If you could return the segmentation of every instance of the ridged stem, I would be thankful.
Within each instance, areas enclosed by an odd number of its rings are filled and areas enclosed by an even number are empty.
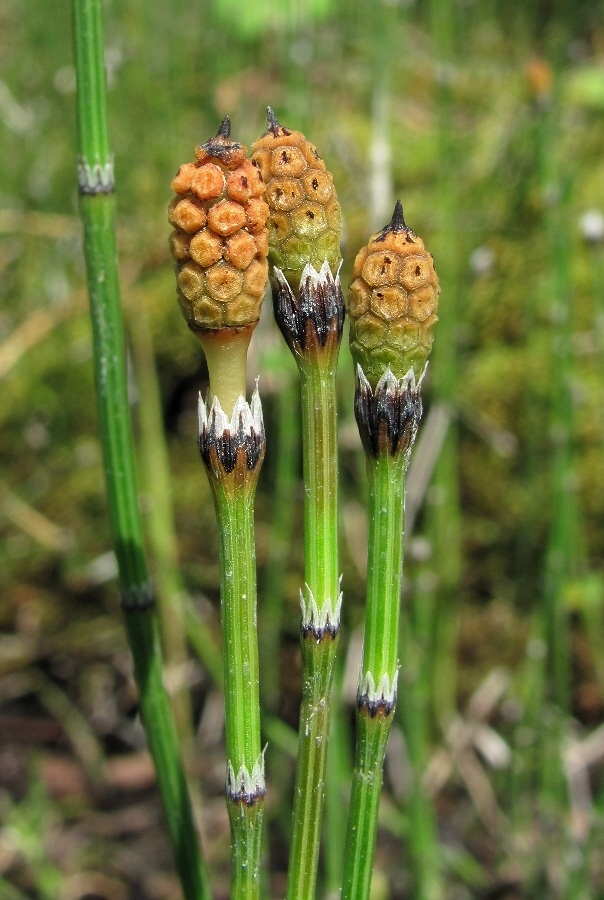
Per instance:
[[[336,661],[336,668],[331,697],[331,720],[326,777],[325,810],[325,832],[330,838],[325,842],[324,871],[324,900],[338,900],[341,889],[349,794],[352,769],[352,743],[347,704],[343,702],[342,696],[344,660],[340,657]]]
[[[303,446],[305,578],[301,640],[303,673],[303,683],[299,730],[299,743],[294,800],[293,829],[287,889],[287,900],[310,898],[315,895],[324,799],[326,762],[330,723],[329,699],[339,638],[339,573],[337,535],[337,466],[335,369],[338,354],[328,350],[311,360],[298,360],[300,374]]]
[[[367,596],[363,655],[357,703],[357,737],[344,865],[342,898],[358,900],[369,897],[372,878],[384,757],[394,715],[398,661],[398,634],[403,552],[405,455],[401,452],[393,456],[383,449],[375,458],[367,454],[367,470],[369,485],[369,526]]]
[[[273,268],[273,297],[276,320],[295,359],[300,373],[303,448],[305,583],[301,595],[302,614],[301,629],[303,680],[291,847],[286,895],[289,900],[304,900],[315,896],[324,800],[325,777],[330,721],[329,697],[339,636],[340,610],[337,516],[337,459],[335,378],[344,318],[344,305],[339,280],[325,261],[318,273],[310,264],[304,268],[298,291],[295,295],[280,269]]]
[[[287,898],[315,897],[325,790],[325,781],[331,710],[329,698],[339,638],[326,631],[319,641],[311,631],[302,636],[303,693],[300,714],[299,738],[295,788],[293,830],[287,892]]]
[[[261,747],[260,724],[256,567],[254,532],[254,498],[264,450],[264,440],[262,436],[260,454],[254,458],[245,456],[240,442],[233,468],[225,467],[221,443],[227,431],[222,425],[209,433],[214,448],[204,458],[214,501],[219,537],[221,616],[223,643],[227,765],[226,800],[231,829],[231,854],[232,870],[231,897],[235,900],[253,900],[260,897],[260,874],[264,797],[264,762]],[[229,432],[239,442],[246,439],[241,429],[237,430],[235,414]]]
[[[395,685],[398,660],[398,631],[402,574],[404,512],[404,457],[402,453],[392,457],[382,451],[376,458],[367,458],[367,471],[369,487],[369,526],[368,549],[367,599],[362,669],[362,680],[371,672],[376,687],[384,676],[389,677],[391,688]]]
[[[84,230],[84,245],[93,334],[94,364],[109,515],[115,547],[126,629],[134,661],[134,672],[138,687],[141,714],[154,763],[173,850],[185,898],[193,900],[210,897],[209,883],[202,861],[168,696],[162,682],[162,664],[154,599],[147,572],[136,486],[133,447],[127,394],[124,337],[120,303],[115,235],[115,205],[112,162],[108,141],[101,1],[97,0],[74,0],[73,11],[78,116],[80,209]]]
[[[339,580],[337,526],[337,467],[335,371],[333,366],[325,366],[322,362],[316,365],[308,364],[300,367],[301,407],[303,442],[303,473],[305,489],[304,517],[305,581],[315,599],[319,612],[323,611],[326,603],[331,602],[335,606],[339,593]]]

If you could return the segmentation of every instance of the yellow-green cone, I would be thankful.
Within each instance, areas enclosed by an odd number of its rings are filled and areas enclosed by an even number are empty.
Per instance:
[[[372,236],[367,245],[358,253],[354,263],[353,278],[349,291],[348,310],[350,325],[350,347],[354,362],[360,364],[370,384],[374,388],[388,367],[399,381],[413,368],[417,379],[421,376],[432,346],[439,292],[439,285],[431,254],[426,251],[422,240],[405,224],[401,204],[397,201],[391,223],[380,232]]]
[[[341,260],[340,248],[341,228],[340,209],[331,175],[327,170],[315,147],[300,132],[290,130],[280,125],[269,106],[267,117],[269,130],[252,145],[252,162],[259,168],[266,186],[266,199],[270,208],[269,229],[269,259],[271,264],[282,270],[293,291],[297,292],[304,267],[309,262],[318,272],[325,260],[335,275]]]

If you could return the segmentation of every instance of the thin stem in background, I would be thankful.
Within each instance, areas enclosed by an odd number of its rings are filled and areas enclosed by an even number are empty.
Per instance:
[[[415,604],[413,610],[404,608],[402,613],[400,647],[401,666],[399,694],[396,715],[402,722],[410,772],[410,784],[406,810],[409,823],[407,838],[410,863],[414,880],[414,900],[439,900],[443,896],[442,873],[442,853],[439,844],[435,808],[425,788],[425,770],[430,757],[429,701],[431,656],[429,652],[431,617],[430,610],[421,609],[421,604]]]
[[[550,377],[550,408],[552,516],[544,565],[542,637],[547,648],[546,663],[548,683],[543,702],[555,702],[563,713],[568,713],[570,704],[570,639],[568,618],[563,595],[566,583],[576,562],[577,521],[577,507],[572,455],[573,405],[572,395],[573,359],[571,343],[572,290],[569,253],[570,249],[566,226],[570,186],[569,173],[563,174],[555,148],[557,144],[558,123],[555,89],[549,102],[549,109],[544,112],[539,145],[539,173],[550,267],[546,313],[550,319],[551,364]]]
[[[438,204],[433,213],[439,224],[433,248],[441,284],[448,301],[439,308],[438,336],[430,371],[434,398],[449,408],[454,408],[458,391],[458,362],[457,337],[459,326],[457,287],[459,272],[459,201],[456,188],[456,168],[459,151],[453,129],[452,67],[454,55],[455,7],[451,0],[430,0],[430,24],[433,41],[436,72],[434,101],[437,120],[437,156],[436,163]],[[456,709],[458,609],[458,596],[461,573],[460,510],[458,476],[458,443],[456,418],[452,417],[434,473],[431,493],[432,503],[428,506],[429,539],[436,578],[434,596],[421,598],[418,602],[430,602],[433,609],[434,667],[431,673],[435,715],[443,726],[449,721]]]
[[[143,302],[137,305],[135,328],[130,328],[130,338],[137,377],[139,417],[141,430],[141,456],[145,490],[151,502],[146,518],[153,555],[156,562],[155,579],[165,673],[170,689],[174,717],[184,758],[190,765],[193,739],[191,699],[189,690],[183,678],[188,657],[185,621],[185,592],[178,566],[178,555],[171,495],[169,463],[162,419],[161,401],[153,352],[153,343],[148,315]]]
[[[280,655],[276,650],[280,645],[284,609],[283,590],[293,537],[296,511],[296,494],[299,483],[297,468],[300,434],[299,406],[295,394],[295,384],[286,372],[280,371],[280,390],[275,394],[276,414],[276,433],[274,437],[274,476],[273,487],[275,502],[273,508],[269,546],[270,555],[266,565],[263,587],[262,626],[259,635],[260,654],[263,660],[263,675],[261,683],[261,693],[264,708],[275,712],[279,699]]]
[[[134,671],[139,690],[141,713],[156,771],[177,868],[186,900],[197,900],[211,896],[201,855],[168,696],[162,682],[162,663],[154,598],[147,572],[136,486],[133,447],[127,395],[123,324],[121,316],[115,236],[115,203],[112,159],[108,139],[101,0],[74,0],[73,11],[78,116],[80,209],[84,230],[84,245],[93,332],[94,363],[109,514],[115,547],[126,627],[134,662]]]
[[[550,364],[549,382],[551,387],[549,413],[551,452],[549,477],[551,488],[551,516],[544,564],[539,637],[542,641],[544,673],[540,723],[534,723],[539,735],[539,801],[541,814],[548,818],[560,805],[560,794],[566,795],[567,788],[563,758],[571,708],[571,640],[569,611],[566,600],[569,583],[577,574],[579,561],[580,523],[573,441],[574,424],[573,393],[574,362],[572,346],[573,310],[570,248],[566,226],[573,175],[556,151],[559,128],[557,112],[557,87],[555,77],[551,103],[544,122],[545,138],[541,145],[540,171],[549,262]],[[571,896],[580,896],[571,890],[585,874],[583,848],[573,845],[573,836],[560,829],[559,840],[568,853],[575,852],[583,864],[568,872],[564,889]],[[551,859],[543,858],[549,886],[553,889],[556,878],[552,873]]]

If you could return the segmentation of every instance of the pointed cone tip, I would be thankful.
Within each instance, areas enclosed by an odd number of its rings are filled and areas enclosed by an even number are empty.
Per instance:
[[[413,241],[410,237],[415,232],[405,223],[401,201],[397,200],[395,206],[393,214],[390,223],[384,227],[375,239],[377,241],[384,240],[388,234],[392,234],[407,233],[407,240]]]
[[[267,108],[267,122],[268,130],[276,136],[278,134],[281,127],[279,122],[272,108],[269,105]]]
[[[222,137],[229,138],[230,136],[231,128],[230,117],[227,115],[225,115],[222,120],[219,128],[216,134],[216,137]]]
[[[395,206],[392,218],[389,227],[394,231],[399,231],[407,228],[404,218],[402,204],[400,200],[397,200]]]
[[[240,143],[233,141],[230,136],[231,132],[231,121],[229,115],[225,115],[222,120],[218,130],[215,135],[200,145],[201,150],[212,156],[224,161],[227,161],[232,153],[242,148]]]

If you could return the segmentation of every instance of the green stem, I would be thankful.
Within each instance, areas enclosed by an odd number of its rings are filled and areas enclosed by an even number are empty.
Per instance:
[[[339,593],[339,580],[337,528],[337,459],[335,367],[321,361],[318,365],[308,364],[300,367],[301,385],[303,448],[303,473],[305,489],[304,519],[305,567],[305,581],[316,602],[320,614],[326,609],[326,604],[336,604]]]
[[[141,447],[140,458],[144,475],[144,489],[150,500],[150,508],[146,518],[147,532],[156,565],[155,574],[158,614],[164,663],[167,682],[177,680],[170,689],[173,713],[187,769],[191,759],[193,739],[191,700],[189,688],[180,676],[188,658],[185,625],[185,604],[186,594],[178,566],[178,553],[170,484],[170,470],[162,414],[160,393],[153,352],[153,342],[147,310],[143,303],[137,305],[136,320],[129,329],[130,343],[137,374],[139,391],[139,414]]]
[[[369,529],[367,599],[363,656],[357,706],[357,738],[347,839],[345,853],[342,898],[369,898],[373,868],[384,757],[394,715],[398,661],[398,631],[402,574],[405,476],[405,457],[403,452],[392,456],[383,449],[375,458],[367,453],[367,470],[369,485]]]
[[[428,539],[432,545],[433,578],[426,580],[433,585],[419,601],[430,605],[432,612],[435,653],[431,675],[434,712],[444,728],[456,713],[457,647],[459,624],[459,588],[461,573],[460,516],[458,442],[456,416],[452,416],[432,479],[431,501],[427,510]],[[461,206],[458,187],[460,183],[458,160],[463,158],[463,147],[454,129],[455,109],[452,79],[435,77],[434,98],[437,127],[435,140],[437,187],[438,230],[432,245],[443,293],[447,299],[439,307],[438,339],[435,343],[431,366],[433,397],[455,411],[459,381],[458,353],[460,262],[461,258],[459,219]],[[429,11],[435,64],[445,72],[454,66],[458,51],[456,37],[456,5],[450,0],[430,0]]]
[[[79,142],[79,178],[87,276],[92,321],[95,374],[109,514],[118,565],[120,585],[127,632],[134,659],[134,671],[139,690],[141,713],[155,767],[173,850],[185,897],[189,900],[210,897],[209,884],[202,861],[169,701],[162,679],[162,664],[153,594],[148,580],[136,486],[133,447],[127,395],[123,325],[121,316],[115,236],[115,200],[113,190],[113,166],[108,142],[101,0],[74,0],[73,6]]]
[[[570,185],[564,183],[552,166],[552,160],[548,158],[543,175],[543,192],[551,191],[553,185],[560,191],[560,199],[546,208],[545,221],[548,237],[552,282],[551,315],[551,393],[550,406],[552,513],[544,571],[544,631],[543,638],[548,651],[548,689],[551,699],[566,713],[570,707],[571,664],[569,619],[564,596],[567,582],[576,572],[578,553],[579,512],[576,493],[572,439],[574,411],[572,392],[573,360],[571,336],[572,289],[568,241],[564,241]],[[555,118],[552,114],[548,134],[555,136]]]
[[[221,588],[225,689],[227,697],[226,720],[226,734],[227,756],[235,771],[245,765],[250,772],[260,756],[260,721],[258,687],[259,680],[256,613],[256,585],[253,510],[253,496],[243,491],[236,491],[231,495],[217,486],[215,493],[220,545]]]
[[[293,828],[287,898],[314,897],[317,874],[324,800],[327,751],[330,723],[330,709],[329,696],[338,644],[338,635],[332,636],[328,631],[318,642],[312,631],[302,637],[303,693],[300,714],[298,757],[296,774]]]
[[[262,457],[243,459],[241,447],[230,471],[220,456],[220,442],[223,438],[222,425],[214,432],[210,424],[210,441],[219,448],[204,455],[215,506],[219,535],[221,606],[224,666],[227,768],[227,805],[231,828],[232,883],[230,896],[236,900],[253,900],[260,897],[260,870],[265,783],[260,731],[258,635],[256,612],[257,599],[254,530],[254,499]]]
[[[304,900],[315,895],[324,799],[325,775],[330,722],[329,698],[339,637],[339,573],[337,535],[337,467],[335,374],[337,351],[330,343],[325,347],[296,360],[300,368],[305,498],[304,508],[305,586],[302,596],[302,630],[303,692],[300,717],[298,760],[294,798],[293,829],[287,888],[287,900]]]
[[[367,601],[362,670],[362,680],[372,673],[376,688],[383,676],[389,677],[391,689],[395,686],[398,661],[398,632],[402,575],[405,482],[403,453],[393,458],[383,452],[376,458],[367,458],[367,471],[369,486],[369,525],[368,548]]]
[[[351,737],[348,716],[348,709],[342,699],[343,667],[342,658],[338,657],[331,698],[331,721],[325,785],[325,830],[329,838],[325,843],[324,876],[324,900],[339,900],[342,880],[344,850],[346,835],[348,803],[352,769]]]
[[[286,357],[279,371],[281,388],[275,397],[276,409],[276,425],[273,480],[275,503],[273,507],[270,540],[270,556],[265,567],[264,578],[263,626],[259,636],[263,667],[261,690],[264,710],[276,710],[279,697],[279,657],[274,651],[280,642],[284,614],[283,589],[290,552],[297,508],[296,491],[298,484],[297,463],[300,435],[299,411],[295,393],[295,385],[284,368],[288,361]]]
[[[401,681],[404,686],[399,695],[400,717],[402,721],[410,771],[411,782],[407,806],[409,825],[408,835],[409,863],[413,871],[415,900],[439,900],[443,895],[440,855],[438,843],[435,811],[424,785],[424,776],[429,756],[429,724],[427,716],[430,683],[429,678],[430,657],[425,651],[423,638],[429,637],[427,630],[408,613],[401,624],[401,659],[405,668],[401,671]]]

